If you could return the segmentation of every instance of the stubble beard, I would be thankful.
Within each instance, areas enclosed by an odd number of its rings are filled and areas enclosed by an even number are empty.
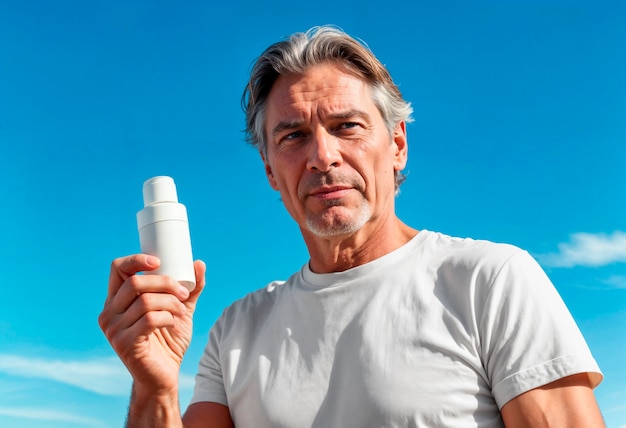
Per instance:
[[[323,202],[324,206],[322,212],[316,213],[310,212],[305,215],[306,228],[317,237],[326,238],[353,234],[362,228],[371,219],[371,209],[368,202],[363,193],[363,183],[356,176],[336,171],[311,175],[301,183],[300,195],[306,195],[310,189],[323,185],[340,184],[348,185],[361,194],[361,198],[354,207],[354,201],[343,201],[339,199],[328,200]],[[345,206],[346,202],[353,207]]]
[[[306,215],[306,223],[308,230],[318,237],[322,238],[326,238],[353,234],[360,230],[369,220],[371,216],[371,211],[368,203],[364,199],[358,208],[356,214],[347,216],[344,214],[325,213],[320,216]],[[334,206],[340,206],[338,202],[329,201],[329,209],[332,210]]]

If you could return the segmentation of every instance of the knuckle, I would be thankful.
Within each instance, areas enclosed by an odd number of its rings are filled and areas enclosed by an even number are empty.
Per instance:
[[[119,271],[121,266],[124,264],[129,257],[127,256],[123,257],[119,257],[114,259],[111,263],[110,267],[112,271]]]
[[[144,281],[143,275],[133,275],[128,278],[125,281],[128,287],[133,291],[137,293],[141,290],[142,285]]]
[[[142,262],[138,254],[134,254],[116,258],[112,261],[110,266],[111,272],[114,272],[122,274],[128,274],[132,273],[137,269],[141,268]]]
[[[153,300],[154,300],[150,294],[145,293],[140,295],[136,298],[136,299],[138,306],[145,309],[149,309],[152,305]]]
[[[114,349],[118,349],[119,342],[118,335],[118,329],[113,327],[107,327],[109,328],[103,329],[103,332],[106,338],[111,345]]]
[[[104,331],[108,325],[108,320],[109,318],[107,313],[105,312],[107,311],[104,311],[100,313],[98,317],[98,324],[102,331],[103,330]]]
[[[152,311],[151,312],[147,312],[144,316],[144,320],[147,326],[153,326],[157,325],[158,316],[156,312]]]
[[[162,285],[168,290],[172,290],[178,283],[173,277],[166,275],[162,276],[160,276]]]
[[[161,327],[165,327],[171,325],[173,322],[173,317],[169,312],[165,311],[149,311],[144,316],[144,321],[147,328],[151,329],[155,329]]]
[[[126,342],[125,338],[120,335],[116,335],[109,338],[109,341],[112,347],[115,351],[119,353],[119,351],[124,349],[126,346]]]

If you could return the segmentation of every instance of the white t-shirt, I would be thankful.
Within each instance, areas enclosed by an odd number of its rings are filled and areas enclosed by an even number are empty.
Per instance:
[[[210,339],[200,363],[192,402],[213,401],[228,406],[237,428],[252,427],[342,427],[502,427],[499,408],[519,394],[571,374],[590,372],[594,387],[603,377],[572,317],[544,272],[526,252],[509,245],[455,238],[423,230],[406,245],[374,261],[343,272],[316,275],[306,265],[286,282],[274,282],[229,306],[210,331]]]

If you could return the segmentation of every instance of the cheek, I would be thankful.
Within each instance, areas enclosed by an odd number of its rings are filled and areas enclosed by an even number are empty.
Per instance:
[[[377,182],[383,183],[388,181],[389,177],[393,178],[395,167],[395,163],[392,157],[387,152],[383,152],[378,154],[373,163],[370,160],[370,165],[368,169],[368,173],[370,177],[370,180],[374,180]]]
[[[282,199],[284,203],[298,198],[297,192],[299,180],[299,177],[295,171],[286,168],[282,168],[279,170],[274,172],[270,180],[272,187],[275,190],[279,191]]]
[[[395,194],[395,165],[387,159],[374,165],[373,169],[369,172],[369,176],[365,178],[369,188],[368,193],[375,194],[378,199],[385,193]],[[394,189],[390,192],[388,189]]]
[[[299,183],[306,168],[306,164],[298,154],[292,154],[276,153],[273,160],[275,180],[281,191],[292,192],[297,188]]]
[[[270,186],[277,191],[281,191],[284,186],[284,164],[278,159],[274,153],[268,153],[268,158],[265,162],[265,166],[266,174],[268,178]]]

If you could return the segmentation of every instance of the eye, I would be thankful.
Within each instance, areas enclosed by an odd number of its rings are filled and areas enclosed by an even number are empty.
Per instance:
[[[286,146],[290,146],[297,145],[307,137],[307,133],[303,130],[295,130],[278,136],[276,143],[277,145]]]
[[[293,139],[302,137],[304,134],[300,131],[297,131],[290,133],[285,136],[284,139]]]
[[[360,134],[365,128],[363,124],[359,122],[351,121],[347,121],[345,122],[341,122],[337,124],[334,131],[337,135],[341,135],[345,137],[348,137]]]
[[[350,129],[358,126],[360,125],[356,122],[345,122],[341,124],[340,123],[339,129]]]
[[[283,136],[280,140],[283,141],[288,141],[295,140],[301,138],[305,136],[303,132],[301,131],[294,131]]]

